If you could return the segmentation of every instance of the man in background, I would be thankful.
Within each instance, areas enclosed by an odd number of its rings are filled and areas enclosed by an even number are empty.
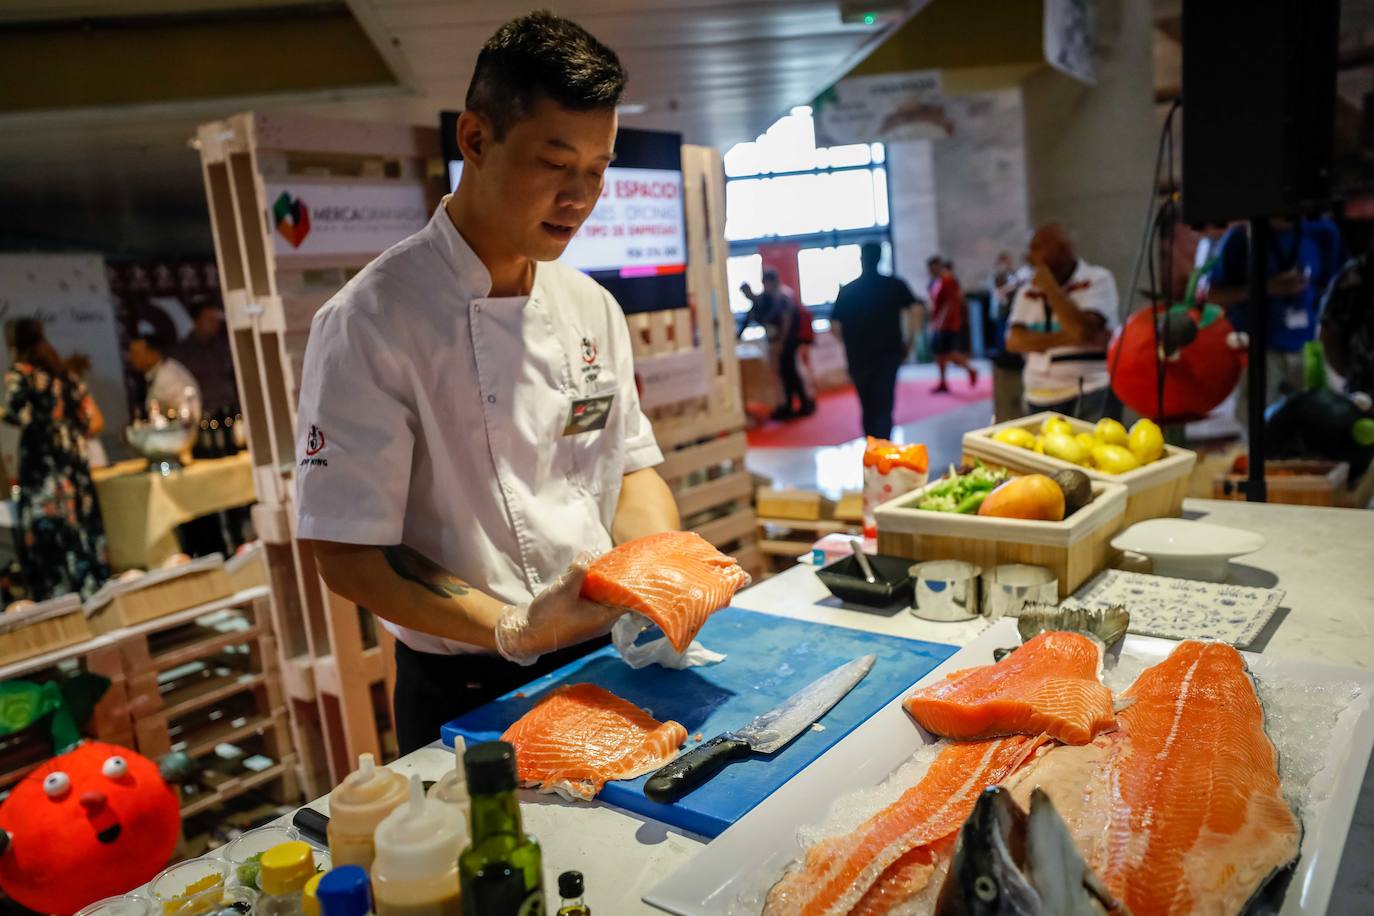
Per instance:
[[[1271,232],[1265,263],[1267,316],[1266,405],[1303,388],[1303,346],[1316,337],[1319,298],[1342,265],[1340,232],[1329,218],[1295,220],[1273,216],[1270,221]],[[1208,300],[1226,309],[1228,318],[1236,331],[1245,332],[1250,320],[1248,299],[1249,237],[1247,225],[1241,222],[1225,232],[1215,250],[1216,261],[1209,275]],[[1243,379],[1237,393],[1237,418],[1245,425],[1248,415],[1246,384]]]
[[[126,358],[130,366],[144,377],[146,384],[145,414],[151,416],[154,405],[163,416],[189,419],[193,425],[199,422],[202,400],[199,385],[189,370],[180,362],[165,355],[166,347],[156,335],[144,335],[131,340],[126,352]]]
[[[831,315],[832,329],[845,348],[848,369],[861,405],[863,431],[865,435],[885,439],[891,436],[896,381],[899,367],[910,352],[921,310],[911,308],[921,302],[903,279],[879,273],[878,266],[881,256],[881,244],[869,241],[861,247],[861,275],[839,290]]]
[[[1118,315],[1118,291],[1110,271],[1079,259],[1066,229],[1056,222],[1037,228],[1030,241],[1026,259],[1033,272],[1030,282],[1018,289],[1011,310],[1006,348],[1025,357],[1023,380],[1027,407],[1031,412],[1052,411],[1095,422],[1105,416],[1119,418],[1120,405],[1112,395],[1105,351]]]
[[[929,292],[932,314],[930,322],[931,347],[938,366],[939,382],[931,393],[945,393],[949,391],[946,378],[947,365],[952,362],[968,372],[970,388],[977,384],[977,370],[970,364],[966,343],[965,305],[960,285],[950,262],[939,255],[934,255],[926,261],[930,279]]]
[[[765,329],[769,346],[770,361],[774,364],[781,385],[782,399],[772,416],[776,420],[786,420],[812,414],[815,408],[798,371],[798,350],[800,343],[800,317],[798,305],[781,286],[779,274],[772,268],[762,271],[762,292],[756,294],[747,282],[739,287],[752,306],[738,332],[738,337],[752,323],[757,323]]]
[[[198,383],[205,408],[214,412],[236,413],[239,401],[229,340],[225,331],[224,313],[220,307],[204,297],[197,297],[186,307],[193,321],[192,329],[172,350],[170,355],[189,370]]]

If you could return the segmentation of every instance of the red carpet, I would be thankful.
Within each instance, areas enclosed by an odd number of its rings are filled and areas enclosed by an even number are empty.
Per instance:
[[[830,446],[842,444],[862,435],[861,414],[857,397],[850,386],[820,395],[816,412],[809,417],[783,422],[769,420],[759,427],[747,431],[749,448]],[[935,381],[927,376],[898,381],[894,413],[894,425],[909,423],[992,398],[991,372],[981,371],[975,388],[969,389],[966,373],[952,368],[949,375],[950,393],[931,394]]]

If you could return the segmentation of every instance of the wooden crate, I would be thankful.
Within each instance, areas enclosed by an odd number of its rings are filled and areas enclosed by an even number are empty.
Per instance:
[[[87,640],[92,636],[79,596],[67,595],[36,604],[28,609],[0,614],[0,665],[23,660]]]
[[[938,481],[877,507],[878,554],[907,557],[916,560],[964,560],[985,569],[1004,564],[1019,563],[1046,567],[1055,571],[1061,600],[1107,566],[1113,552],[1109,542],[1122,527],[1128,492],[1122,485],[1096,480],[1092,482],[1093,500],[1063,521],[1053,522],[995,518],[928,511],[914,508],[926,489],[938,485]]]
[[[816,521],[834,519],[835,503],[823,497],[819,492],[799,489],[779,489],[771,487],[758,487],[755,497],[755,509],[761,519],[778,520],[803,520]]]
[[[1349,477],[1349,464],[1344,462],[1305,460],[1269,460],[1265,464],[1266,501],[1272,503],[1329,507],[1346,506],[1344,497]],[[1245,501],[1248,476],[1228,473],[1214,477],[1212,498]]]
[[[249,546],[224,562],[224,570],[232,593],[267,585],[268,580],[264,547],[260,542]]]
[[[91,631],[103,634],[222,599],[233,593],[221,555],[215,554],[178,567],[155,570],[128,581],[113,580],[85,602],[85,610]]]
[[[1056,414],[1045,412],[968,432],[963,437],[963,461],[970,462],[974,459],[1024,473],[1050,473],[1065,469],[1079,469],[1094,479],[1127,487],[1126,526],[1146,519],[1181,515],[1183,500],[1187,494],[1192,469],[1197,459],[1195,452],[1166,444],[1164,457],[1155,462],[1122,474],[1111,474],[1078,466],[1062,460],[994,440],[993,436],[1005,429],[1016,427],[1038,432],[1044,420]],[[1075,433],[1093,431],[1094,424],[1066,416]]]

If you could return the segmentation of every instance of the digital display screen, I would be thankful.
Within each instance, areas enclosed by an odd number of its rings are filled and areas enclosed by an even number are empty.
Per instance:
[[[610,291],[627,314],[686,307],[686,241],[681,163],[681,136],[675,133],[622,129],[617,134],[614,164],[607,169],[600,200],[562,255],[561,261],[587,273]],[[464,166],[456,143],[457,112],[442,112],[441,125],[450,189],[456,189]]]

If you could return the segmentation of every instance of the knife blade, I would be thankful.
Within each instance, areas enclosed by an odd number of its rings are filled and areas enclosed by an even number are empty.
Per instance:
[[[783,747],[828,711],[872,670],[876,656],[871,654],[852,660],[817,679],[794,694],[777,707],[762,714],[740,729],[724,733],[690,750],[667,764],[645,782],[644,792],[652,800],[664,803],[675,801],[715,775],[731,760],[744,759],[755,753],[771,754]]]

